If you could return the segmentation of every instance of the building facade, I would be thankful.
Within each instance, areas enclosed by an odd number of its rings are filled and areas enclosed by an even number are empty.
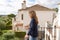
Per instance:
[[[22,9],[20,9],[19,8],[18,13],[14,19],[13,17],[12,24],[13,27],[11,28],[14,30],[20,29],[18,30],[23,30],[24,31],[25,30],[25,26],[29,24],[31,19],[30,19],[29,15],[29,11],[34,10],[35,11],[38,18],[38,20],[39,24],[37,24],[41,27],[46,27],[45,24],[47,22],[48,22],[52,25],[56,12],[55,10],[48,8],[38,4],[32,5],[34,6],[28,7],[26,5],[26,1],[23,1],[22,5]],[[18,27],[15,25],[17,24],[21,24],[19,25],[18,26]]]

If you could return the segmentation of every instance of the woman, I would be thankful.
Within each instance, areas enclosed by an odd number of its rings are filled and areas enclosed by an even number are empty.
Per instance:
[[[38,23],[38,19],[36,15],[35,11],[30,11],[29,13],[30,19],[31,17],[30,27],[28,32],[26,36],[25,34],[25,38],[29,38],[29,40],[37,40],[38,34],[38,28],[37,27]]]

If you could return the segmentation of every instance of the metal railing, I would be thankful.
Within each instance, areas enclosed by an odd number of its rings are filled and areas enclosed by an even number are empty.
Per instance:
[[[46,34],[47,35],[48,35],[50,39],[51,40],[56,40],[55,37],[56,39],[55,35],[56,37],[56,27],[55,26],[57,22],[57,16],[53,21],[53,25],[50,27],[52,27],[52,31],[51,32],[53,33],[50,33],[47,29],[48,25],[47,27],[48,23],[46,24],[45,31],[45,40],[47,40]]]

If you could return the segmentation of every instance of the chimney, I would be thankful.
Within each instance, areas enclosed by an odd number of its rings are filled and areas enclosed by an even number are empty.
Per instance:
[[[26,1],[24,0],[22,4],[22,9],[25,9],[26,7]]]

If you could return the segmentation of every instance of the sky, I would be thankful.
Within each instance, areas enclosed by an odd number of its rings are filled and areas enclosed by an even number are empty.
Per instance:
[[[13,14],[17,14],[18,13],[18,9],[21,9],[22,5],[20,4],[24,1],[22,0],[0,0],[0,15],[5,15],[13,13]],[[39,4],[49,8],[56,8],[57,7],[57,3],[59,3],[60,1],[60,0],[26,0],[26,4],[28,7],[34,5],[35,4]]]

